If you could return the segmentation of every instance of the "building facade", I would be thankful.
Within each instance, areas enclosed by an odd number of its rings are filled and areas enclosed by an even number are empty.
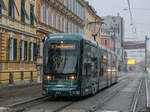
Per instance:
[[[106,35],[102,35],[101,33],[101,45],[102,45],[107,48],[115,52],[115,41],[112,36]]]
[[[35,5],[35,0],[0,0],[0,83],[8,82],[13,83],[14,81],[27,80],[32,80],[37,77],[36,76],[36,58],[35,53],[36,55],[37,42],[38,36],[37,38],[36,31],[35,22],[36,20],[34,7]]]
[[[125,63],[124,56],[123,42],[124,36],[124,21],[122,17],[118,15],[116,16],[108,16],[102,17],[104,20],[104,24],[102,26],[102,32],[104,32],[108,34],[113,36],[115,40],[115,52],[117,55],[119,63],[119,68],[120,70],[124,68],[123,65],[124,67],[124,61]]]
[[[37,34],[40,36],[44,37],[43,34],[46,35],[49,33],[84,33],[83,30],[83,24],[85,17],[84,7],[84,3],[83,0],[36,0],[36,15],[39,22],[39,23],[37,26]]]

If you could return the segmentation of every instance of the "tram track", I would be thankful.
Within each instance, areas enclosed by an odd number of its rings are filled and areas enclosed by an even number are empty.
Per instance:
[[[41,96],[42,97],[34,98],[29,100],[25,100],[21,102],[13,103],[15,104],[13,104],[8,105],[4,106],[10,109],[14,109],[16,110],[18,109],[22,111],[20,112],[25,112],[23,111],[27,108],[31,109],[29,108],[35,107],[42,104],[43,105],[48,105],[52,103],[54,103],[55,100],[53,98],[49,97],[45,97]],[[71,101],[72,102],[68,101],[70,102],[67,101],[64,101],[65,105],[63,104],[62,106],[58,107],[51,111],[54,112],[58,112],[65,109],[66,108],[74,104],[75,103],[79,103],[80,101],[75,102]],[[112,95],[112,93],[116,93],[115,94],[118,92],[119,88],[122,88],[123,87],[122,83],[121,86],[120,86],[115,89],[114,88],[113,86],[117,86],[115,85],[114,84],[110,90],[108,91],[113,91],[109,94]],[[121,78],[122,76],[118,78],[118,81],[121,82],[122,80],[126,80],[128,78],[126,77]],[[89,98],[85,99],[80,100],[82,101],[90,99]],[[91,107],[92,109],[95,108],[95,105]],[[106,90],[107,91],[107,89],[105,89],[105,90],[100,92],[101,93],[102,93]],[[110,95],[106,95],[105,97],[104,95],[104,99],[106,96],[106,98]],[[60,104],[56,101],[56,103],[55,101],[56,105]],[[89,110],[91,110],[90,108]],[[14,110],[13,112],[15,112]]]
[[[150,95],[149,91],[150,91],[148,86],[149,84],[149,80],[147,79],[149,79],[146,73],[145,75],[145,80],[146,92],[146,107],[147,111],[150,111]]]
[[[133,99],[130,110],[132,112],[137,112],[137,107],[140,95],[140,93],[142,86],[144,83],[144,79],[142,78],[139,83],[139,85],[135,93],[135,97],[134,95]]]
[[[59,107],[57,107],[58,104],[59,106],[59,101],[58,103],[56,99],[56,102],[54,102],[55,100],[55,98],[49,97],[38,97],[40,98],[29,99],[31,100],[24,101],[9,105],[5,106],[6,107],[11,111],[9,112],[19,112],[17,111],[22,112],[26,112],[26,109],[30,109],[31,108],[32,110],[32,107],[35,107],[39,105],[47,105],[49,104],[56,103],[56,108],[57,109],[55,109],[50,112],[58,112],[73,104],[75,102],[71,101],[64,101],[63,104],[64,105],[60,104],[62,106]]]
[[[6,105],[3,107],[7,108],[10,112],[19,112],[17,111],[21,112],[24,112],[25,109],[32,106],[37,105],[44,102],[44,101],[48,99],[48,97],[43,96],[39,96],[41,97],[33,98],[28,100],[24,100],[20,102],[17,102],[13,104]]]
[[[117,95],[118,92],[119,94],[119,91],[123,88],[124,88],[128,85],[128,81],[123,80],[125,81],[121,83],[123,84],[117,85],[117,87],[115,86],[108,91],[110,92],[105,91],[105,93],[100,95],[99,97],[101,97],[98,99],[101,99],[97,101],[96,105],[91,106],[88,111],[87,109],[87,112],[94,112],[102,108],[104,104],[108,102],[111,98]]]
[[[42,100],[48,97],[41,96],[41,97],[34,98],[32,99],[26,100],[19,102],[17,102],[13,104],[6,105],[5,107],[9,108],[13,108],[23,105],[34,102]]]

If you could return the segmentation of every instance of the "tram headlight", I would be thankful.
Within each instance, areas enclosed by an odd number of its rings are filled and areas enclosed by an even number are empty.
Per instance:
[[[46,75],[45,78],[47,80],[51,80],[53,78],[52,75]]]
[[[111,72],[112,70],[111,69],[107,69],[107,72]]]
[[[116,69],[112,69],[112,72],[117,72],[117,70]]]
[[[76,76],[74,75],[70,75],[69,78],[71,80],[76,80]]]

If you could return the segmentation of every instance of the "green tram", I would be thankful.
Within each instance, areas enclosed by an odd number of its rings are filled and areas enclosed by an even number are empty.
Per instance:
[[[94,41],[88,38],[83,35],[77,34],[49,34],[45,39],[44,43],[43,58],[43,77],[42,86],[43,90],[42,94],[46,96],[65,96],[69,97],[74,96],[84,96],[97,93],[97,92],[103,88],[111,86],[113,84],[117,83],[117,66],[116,64],[117,60],[117,56],[111,51],[101,46],[101,45]]]

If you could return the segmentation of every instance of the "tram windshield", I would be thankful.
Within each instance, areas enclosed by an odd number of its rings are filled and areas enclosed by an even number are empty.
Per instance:
[[[47,54],[44,58],[44,71],[45,73],[49,73],[54,74],[52,73],[64,74],[73,73],[77,73],[78,59],[77,52],[77,48],[75,47],[78,47],[74,44],[66,43],[68,44],[62,43],[64,44],[60,43],[59,44],[57,43],[51,43],[48,49],[46,54]]]

